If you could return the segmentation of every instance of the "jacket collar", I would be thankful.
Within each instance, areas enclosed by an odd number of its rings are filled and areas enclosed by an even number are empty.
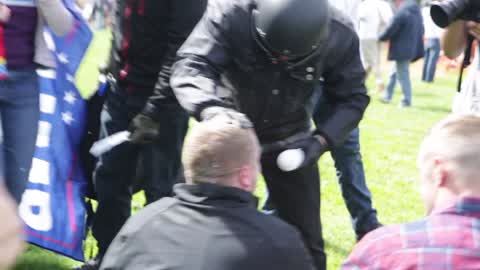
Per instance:
[[[464,197],[460,199],[453,205],[453,206],[443,210],[437,212],[440,214],[452,214],[456,215],[469,216],[473,217],[480,218],[480,197]]]
[[[249,207],[256,208],[258,203],[258,199],[250,193],[237,188],[205,183],[199,184],[178,184],[174,186],[174,192],[177,198],[188,203],[207,205],[221,205],[225,207]]]

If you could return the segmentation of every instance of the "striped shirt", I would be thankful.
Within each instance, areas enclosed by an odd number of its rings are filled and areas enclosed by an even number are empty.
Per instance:
[[[408,269],[441,270],[454,269],[480,269],[480,198],[462,198],[454,206],[433,214],[419,221],[381,228],[367,235],[356,247],[341,269],[348,270],[367,269],[374,270],[393,269],[397,270]]]

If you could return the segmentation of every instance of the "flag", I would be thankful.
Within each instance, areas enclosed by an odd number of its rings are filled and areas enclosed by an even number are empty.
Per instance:
[[[62,37],[56,36],[50,29],[45,29],[45,39],[55,58],[57,66],[55,70],[38,70],[40,89],[40,115],[35,153],[33,158],[26,191],[24,192],[19,209],[20,215],[26,224],[25,233],[28,242],[64,255],[80,261],[84,261],[83,244],[85,237],[85,198],[86,180],[79,157],[79,148],[85,127],[86,101],[82,99],[74,81],[77,70],[92,39],[92,33],[73,1],[64,0],[65,5],[74,17],[74,27],[70,33]]]

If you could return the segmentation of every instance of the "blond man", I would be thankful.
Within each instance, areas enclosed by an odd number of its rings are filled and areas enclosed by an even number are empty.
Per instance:
[[[258,140],[252,129],[235,120],[225,116],[219,116],[197,124],[191,131],[185,142],[182,161],[185,171],[186,184],[177,184],[174,189],[176,197],[163,199],[148,206],[130,219],[122,229],[108,249],[101,266],[103,270],[124,269],[134,269],[219,270],[312,269],[312,263],[299,235],[293,227],[274,217],[263,215],[256,210],[256,199],[251,193],[255,189],[259,168],[260,148]]]
[[[480,176],[479,172],[480,164],[480,118],[476,116],[455,115],[448,117],[436,125],[422,143],[417,163],[419,168],[421,181],[420,190],[429,216],[421,220],[409,223],[379,229],[367,235],[357,246],[344,265],[344,269],[480,269]]]

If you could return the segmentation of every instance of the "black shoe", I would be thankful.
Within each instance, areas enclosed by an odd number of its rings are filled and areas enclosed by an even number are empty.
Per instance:
[[[97,270],[100,268],[100,264],[101,262],[99,258],[95,258],[86,262],[82,265],[78,267],[74,268],[71,269],[73,270]]]
[[[356,233],[357,242],[360,242],[361,239],[370,232],[375,230],[383,226],[381,223],[377,222],[370,224],[369,225],[364,227],[363,230],[360,231]]]

